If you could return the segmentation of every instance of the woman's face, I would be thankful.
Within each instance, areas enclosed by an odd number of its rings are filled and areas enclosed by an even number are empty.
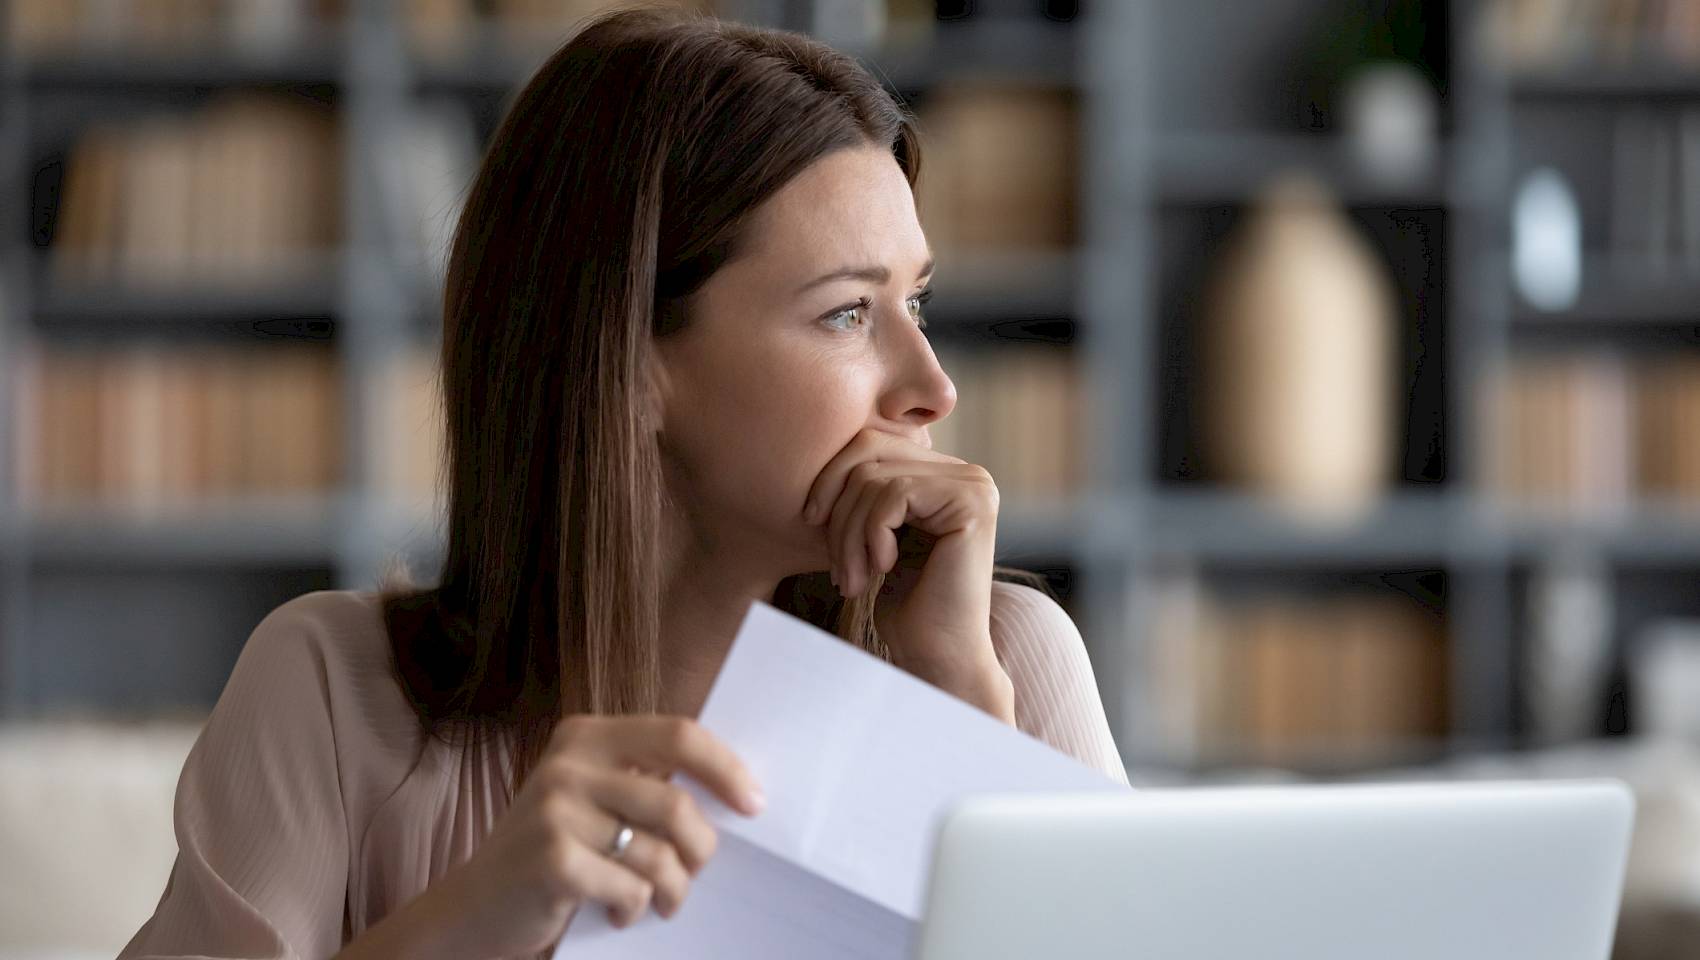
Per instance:
[[[931,260],[908,183],[890,150],[869,147],[837,151],[813,163],[752,213],[744,251],[714,274],[691,299],[686,327],[657,341],[663,420],[660,443],[670,491],[686,515],[698,544],[718,553],[747,552],[778,576],[826,568],[824,530],[801,519],[806,497],[819,470],[864,427],[882,430],[930,447],[927,425],[949,414],[955,402],[954,386],[940,367],[917,318],[924,312],[915,296],[927,287]]]

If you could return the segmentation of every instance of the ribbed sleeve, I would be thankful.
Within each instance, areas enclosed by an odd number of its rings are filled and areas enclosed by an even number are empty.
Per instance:
[[[121,952],[119,958],[327,958],[341,948],[349,863],[348,834],[340,785],[323,630],[314,625],[311,595],[283,604],[261,621],[250,635],[220,697],[185,762],[175,793],[174,824],[179,851],[157,909]]]
[[[1000,582],[994,582],[990,622],[994,647],[1014,686],[1017,727],[1124,784],[1130,782],[1105,714],[1093,669],[1077,626],[1059,604],[1040,591],[1024,585]]]

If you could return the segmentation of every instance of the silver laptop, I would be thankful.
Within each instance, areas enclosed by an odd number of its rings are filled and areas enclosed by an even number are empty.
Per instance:
[[[941,819],[915,958],[919,960],[996,960],[1002,958],[1245,960],[1252,957],[1311,960],[1607,960],[1614,935],[1634,813],[1633,795],[1621,781],[1237,787],[1138,791],[1132,794],[981,796],[959,802]]]

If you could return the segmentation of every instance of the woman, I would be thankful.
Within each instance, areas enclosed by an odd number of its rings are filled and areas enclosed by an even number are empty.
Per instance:
[[[449,258],[442,364],[447,410],[448,543],[439,587],[308,593],[276,608],[257,626],[183,771],[175,803],[180,853],[156,912],[122,957],[492,957],[546,952],[582,902],[604,906],[621,926],[650,909],[671,917],[715,845],[714,830],[668,775],[692,776],[746,814],[759,815],[759,786],[729,748],[692,721],[750,602],[764,599],[829,630],[1125,782],[1077,630],[1045,592],[993,577],[997,489],[984,469],[931,449],[926,427],[950,413],[955,393],[922,332],[931,258],[912,202],[920,155],[911,119],[855,61],[801,36],[650,10],[595,19],[545,64],[513,102],[472,185]]]

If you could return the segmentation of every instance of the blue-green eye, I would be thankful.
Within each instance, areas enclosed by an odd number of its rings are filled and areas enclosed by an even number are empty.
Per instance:
[[[920,309],[933,297],[933,289],[930,287],[911,297],[909,301],[913,306],[911,310],[911,315],[921,329],[926,329],[928,325]]]
[[[859,299],[855,304],[830,314],[823,319],[829,323],[833,323],[843,317],[856,317],[856,326],[867,322],[862,312],[871,308],[871,301],[865,297]],[[920,309],[932,298],[933,290],[929,288],[907,299],[911,317],[922,330],[929,326]]]
[[[830,314],[824,319],[830,323],[846,316],[857,316],[857,326],[864,322],[858,312],[868,310],[871,306],[871,302],[865,297],[858,300],[856,304]]]

